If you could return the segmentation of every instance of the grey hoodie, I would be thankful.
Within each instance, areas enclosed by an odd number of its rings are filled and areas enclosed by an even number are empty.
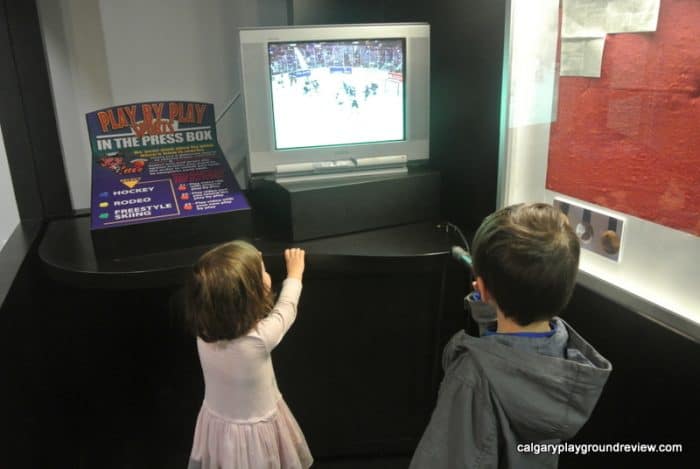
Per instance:
[[[574,436],[590,416],[612,369],[612,365],[563,320],[554,318],[555,333],[550,336],[536,338],[502,334],[473,337],[462,331],[454,335],[443,351],[444,378],[439,391],[438,402],[411,462],[410,469],[505,468],[557,468],[558,455],[547,453],[534,454],[517,451],[518,445],[530,443],[556,443]]]

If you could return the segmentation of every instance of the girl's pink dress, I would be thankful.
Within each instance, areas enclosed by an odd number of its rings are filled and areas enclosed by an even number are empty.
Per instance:
[[[207,469],[236,469],[309,468],[313,460],[302,432],[278,390],[270,353],[280,341],[295,319],[302,286],[300,280],[287,278],[284,282],[279,298],[271,313],[257,324],[248,334],[230,341],[207,343],[198,337],[197,345],[205,382],[205,395],[196,425],[189,467]]]

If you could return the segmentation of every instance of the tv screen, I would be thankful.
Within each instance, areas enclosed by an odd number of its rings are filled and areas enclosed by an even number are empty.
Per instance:
[[[364,158],[404,156],[408,163],[426,162],[429,158],[430,28],[426,23],[395,23],[391,24],[324,25],[246,28],[240,30],[242,92],[244,98],[248,151],[248,168],[251,179],[264,178],[277,173],[279,167],[300,164],[357,161]]]
[[[276,149],[284,149],[405,140],[404,114],[405,100],[403,87],[405,46],[404,39],[385,38],[364,40],[344,40],[268,43],[270,81],[272,96],[275,145]]]

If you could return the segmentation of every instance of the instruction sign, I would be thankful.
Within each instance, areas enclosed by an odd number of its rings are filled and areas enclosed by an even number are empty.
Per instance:
[[[119,226],[250,209],[218,144],[215,125],[213,104],[207,103],[176,101],[160,101],[115,106],[90,113],[86,116],[92,152],[92,183],[91,230],[99,230]]]

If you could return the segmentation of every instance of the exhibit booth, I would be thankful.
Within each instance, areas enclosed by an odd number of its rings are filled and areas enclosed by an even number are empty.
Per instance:
[[[196,259],[213,246],[236,238],[250,241],[261,252],[277,292],[285,275],[283,249],[294,246],[306,249],[307,267],[297,321],[273,355],[278,386],[302,428],[318,467],[406,467],[434,408],[443,371],[440,353],[457,331],[478,332],[465,311],[464,297],[471,291],[470,272],[458,259],[484,217],[498,208],[521,202],[551,202],[567,215],[583,246],[576,291],[563,317],[613,363],[613,373],[590,420],[572,441],[584,443],[679,443],[685,450],[666,459],[632,460],[679,465],[692,461],[692,433],[681,432],[677,416],[697,410],[700,304],[697,289],[700,246],[698,108],[700,6],[688,1],[608,2],[499,0],[455,1],[267,1],[99,2],[38,0],[0,5],[0,123],[17,212],[7,209],[8,239],[0,252],[2,367],[9,377],[0,401],[15,434],[5,441],[9,460],[37,467],[153,467],[185,467],[204,388],[195,341],[184,325],[182,286]],[[626,454],[561,455],[561,467],[607,466]]]

